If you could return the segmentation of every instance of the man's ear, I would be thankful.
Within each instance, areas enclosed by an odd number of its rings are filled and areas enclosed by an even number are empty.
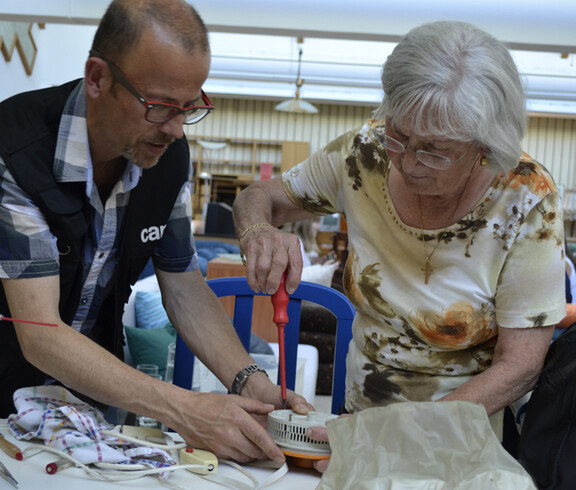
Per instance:
[[[98,98],[104,91],[108,90],[112,82],[112,76],[110,70],[109,70],[105,61],[99,58],[91,57],[86,61],[85,70],[85,83],[87,96],[91,98]]]

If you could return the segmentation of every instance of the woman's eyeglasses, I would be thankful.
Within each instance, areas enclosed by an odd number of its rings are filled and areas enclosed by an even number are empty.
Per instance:
[[[376,128],[372,128],[372,133],[374,137],[384,148],[390,152],[403,154],[407,151],[415,154],[419,162],[429,167],[440,170],[445,170],[462,160],[468,153],[474,142],[472,142],[463,155],[455,160],[453,160],[446,156],[439,154],[422,150],[411,150],[399,141],[388,135],[384,126],[381,126]]]

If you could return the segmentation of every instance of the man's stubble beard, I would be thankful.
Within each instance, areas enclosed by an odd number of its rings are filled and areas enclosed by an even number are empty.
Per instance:
[[[145,158],[141,153],[136,146],[127,147],[123,152],[122,155],[127,161],[131,161],[135,163],[139,167],[143,169],[148,169],[154,167],[158,162],[162,155],[159,156],[154,159],[154,157]]]

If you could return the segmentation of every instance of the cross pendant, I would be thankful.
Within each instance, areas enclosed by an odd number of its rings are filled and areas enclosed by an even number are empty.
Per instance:
[[[433,271],[433,269],[430,263],[430,261],[429,257],[426,257],[426,260],[424,268],[420,269],[425,273],[425,284],[428,284],[430,275]]]

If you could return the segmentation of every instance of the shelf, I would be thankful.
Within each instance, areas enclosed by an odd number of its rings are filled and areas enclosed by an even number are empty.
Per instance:
[[[193,213],[195,219],[201,219],[207,203],[214,200],[219,195],[218,190],[214,191],[213,186],[222,190],[226,187],[232,189],[228,193],[232,200],[243,187],[256,180],[260,180],[261,164],[270,164],[271,168],[262,169],[263,173],[270,174],[271,169],[271,177],[277,177],[284,171],[308,157],[309,153],[309,143],[272,140],[199,136],[188,138],[190,146],[191,159],[195,168],[193,186],[194,190],[193,203]],[[213,184],[218,179],[218,185]]]

